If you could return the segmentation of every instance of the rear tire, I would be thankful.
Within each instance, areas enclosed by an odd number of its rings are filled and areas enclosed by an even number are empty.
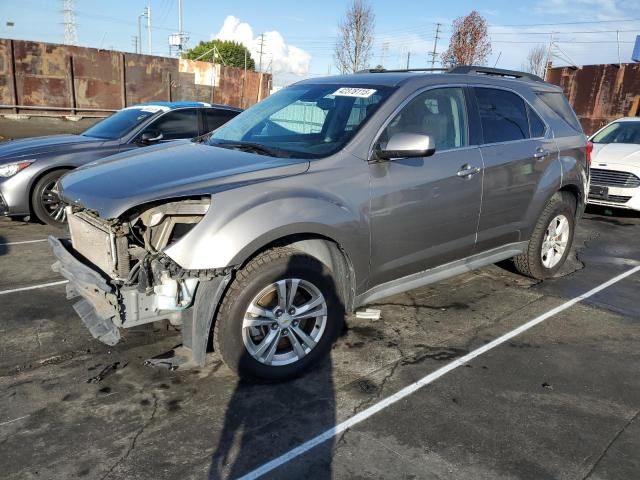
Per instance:
[[[542,280],[552,277],[558,272],[564,263],[571,249],[575,230],[576,210],[576,198],[568,192],[558,192],[547,203],[535,226],[526,252],[513,258],[514,266],[519,273],[535,279]]]
[[[214,328],[214,349],[219,352],[224,362],[243,379],[279,381],[295,378],[327,355],[333,342],[341,330],[345,315],[343,303],[336,292],[336,287],[330,271],[316,259],[288,247],[280,247],[263,252],[237,272],[222,301]]]
[[[57,189],[56,185],[58,181],[68,170],[54,170],[47,173],[37,181],[33,189],[31,200],[31,204],[33,212],[36,218],[42,222],[55,227],[63,227],[66,222],[66,214],[64,209],[64,205],[58,195]]]

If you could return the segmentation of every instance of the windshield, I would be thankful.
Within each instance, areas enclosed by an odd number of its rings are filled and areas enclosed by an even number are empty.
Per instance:
[[[347,87],[334,84],[305,84],[291,86],[276,93],[242,113],[215,131],[207,141],[211,145],[238,148],[246,145],[253,152],[280,156],[294,156],[309,158],[328,156],[341,149],[393,91],[388,87],[364,85],[351,85]]]
[[[106,139],[117,139],[122,137],[145,120],[162,110],[158,107],[148,106],[143,106],[139,107],[130,107],[119,111],[94,125],[81,134],[91,137]]]
[[[592,143],[605,144],[613,143],[634,144],[640,144],[640,121],[634,121],[626,122],[618,122],[610,124],[592,138]]]

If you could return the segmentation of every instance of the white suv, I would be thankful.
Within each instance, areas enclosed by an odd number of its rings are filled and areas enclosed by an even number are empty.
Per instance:
[[[593,159],[591,170],[591,183],[588,199],[588,203],[640,211],[640,117],[628,117],[619,119],[607,125],[594,134],[590,139],[594,146],[592,155]]]

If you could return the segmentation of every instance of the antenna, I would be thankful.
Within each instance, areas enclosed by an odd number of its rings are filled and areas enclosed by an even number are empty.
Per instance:
[[[63,23],[64,27],[64,44],[71,45],[76,45],[78,42],[75,19],[74,10],[74,0],[63,0],[63,15],[64,19]]]

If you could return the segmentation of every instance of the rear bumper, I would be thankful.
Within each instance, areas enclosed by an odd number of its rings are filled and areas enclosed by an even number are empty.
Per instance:
[[[120,333],[116,323],[120,323],[120,308],[116,288],[100,274],[76,258],[67,247],[68,241],[62,240],[49,236],[48,241],[57,260],[52,267],[54,271],[59,273],[70,282],[67,285],[67,299],[81,297],[80,301],[76,302],[73,307],[93,336],[97,339],[109,345],[114,345],[120,340]]]

